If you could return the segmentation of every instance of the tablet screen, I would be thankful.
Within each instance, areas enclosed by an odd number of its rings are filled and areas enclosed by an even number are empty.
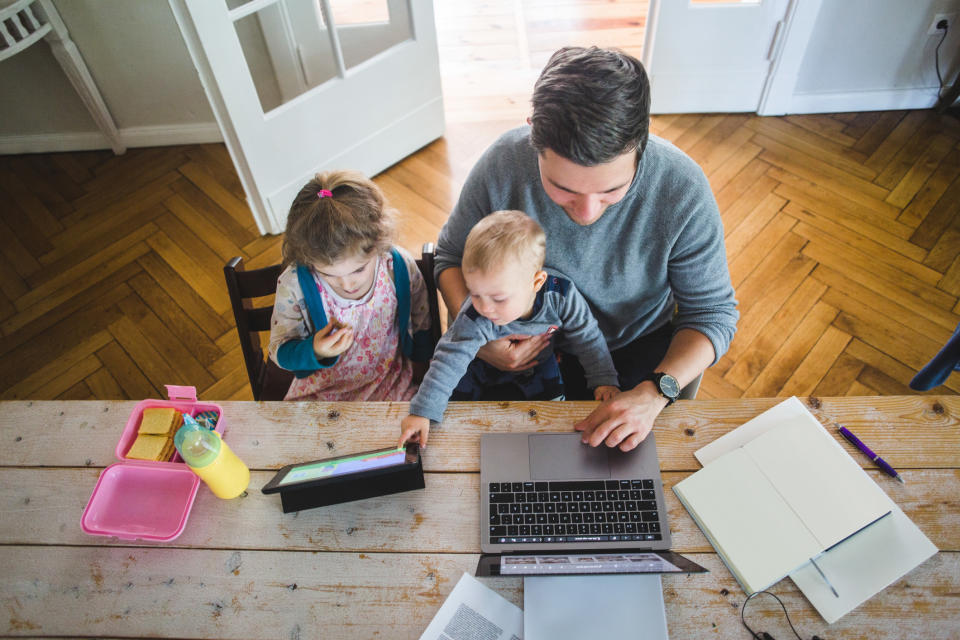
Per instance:
[[[406,450],[401,448],[377,451],[342,458],[319,461],[293,467],[278,484],[280,486],[333,477],[402,464],[406,462]]]

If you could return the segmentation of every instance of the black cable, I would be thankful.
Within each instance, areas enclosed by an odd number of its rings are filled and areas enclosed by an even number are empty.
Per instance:
[[[774,598],[780,604],[791,630],[798,640],[803,640],[794,627],[790,619],[785,606],[778,596],[768,591],[758,591],[747,597],[742,606],[741,611],[741,622],[755,640],[765,640],[769,638],[772,640],[771,636],[765,632],[754,632],[745,620],[745,610],[748,602],[756,596],[761,594],[765,594]],[[814,636],[812,640],[819,640],[818,636]]]
[[[939,84],[938,99],[943,89],[943,82],[939,68],[939,50],[945,39],[948,33],[949,28],[949,24],[943,28],[943,35],[935,50],[935,68]]]

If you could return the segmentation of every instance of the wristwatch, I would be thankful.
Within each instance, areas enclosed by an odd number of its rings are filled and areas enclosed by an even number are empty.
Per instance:
[[[660,395],[668,400],[668,406],[677,400],[680,392],[680,387],[677,379],[669,374],[661,372],[648,374],[642,381],[653,381]]]

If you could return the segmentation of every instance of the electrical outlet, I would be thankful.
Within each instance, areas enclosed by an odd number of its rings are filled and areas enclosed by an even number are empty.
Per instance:
[[[943,30],[937,28],[937,24],[942,20],[947,20],[949,27],[955,29],[957,25],[958,13],[954,12],[952,13],[939,13],[934,16],[927,33],[929,35],[942,35]]]

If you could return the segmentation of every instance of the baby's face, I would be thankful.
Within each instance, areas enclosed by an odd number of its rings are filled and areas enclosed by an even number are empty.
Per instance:
[[[545,280],[546,273],[542,271],[533,272],[528,266],[514,264],[485,272],[477,270],[463,272],[466,286],[470,294],[471,303],[479,313],[497,325],[505,325],[518,319],[529,317],[537,292]]]
[[[347,299],[356,300],[365,296],[372,286],[377,263],[375,251],[367,254],[360,253],[339,259],[330,264],[315,264],[314,268],[327,284],[340,296]]]

